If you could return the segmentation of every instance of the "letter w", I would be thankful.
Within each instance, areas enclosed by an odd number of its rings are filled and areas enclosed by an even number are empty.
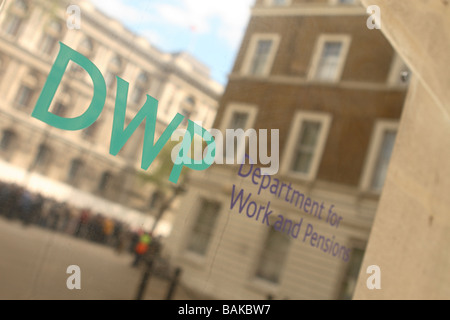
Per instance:
[[[235,189],[235,185],[233,185],[232,195],[231,200],[231,205],[230,209],[233,209],[237,201],[239,200],[239,212],[240,214],[245,207],[252,194],[250,193],[244,203],[242,205],[242,202],[244,190],[242,188],[241,190],[237,196],[235,200],[234,199]]]
[[[253,305],[254,310],[254,314],[261,314],[263,313],[264,305]]]
[[[117,76],[117,91],[110,147],[110,154],[117,155],[124,145],[142,122],[146,120],[143,147],[143,151],[141,163],[141,168],[147,170],[161,150],[170,138],[172,134],[183,120],[185,118],[181,114],[177,113],[163,133],[154,145],[154,141],[158,103],[156,99],[146,94],[146,102],[138,112],[126,128],[124,129],[128,91],[128,82]]]

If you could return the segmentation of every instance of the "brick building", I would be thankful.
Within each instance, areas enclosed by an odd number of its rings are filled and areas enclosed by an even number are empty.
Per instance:
[[[340,299],[351,298],[385,178],[408,85],[409,70],[379,30],[371,30],[366,27],[367,13],[358,1],[344,1],[256,0],[250,20],[220,105],[214,128],[224,129],[279,129],[280,167],[276,178],[319,203],[324,203],[328,208],[332,205],[342,219],[338,228],[303,211],[294,209],[289,203],[266,192],[258,195],[258,188],[250,177],[242,178],[238,176],[239,165],[214,165],[206,171],[190,174],[188,193],[180,201],[182,205],[167,246],[173,263],[182,266],[184,283],[200,293],[213,298],[228,299]],[[243,190],[254,195],[255,206],[267,206],[269,200],[272,212],[270,227],[231,206],[236,190]],[[348,262],[311,245],[305,234],[308,223],[313,226],[316,233],[352,250]],[[298,239],[273,228],[278,213],[296,223],[303,219]],[[250,170],[248,165],[243,167],[246,173]]]

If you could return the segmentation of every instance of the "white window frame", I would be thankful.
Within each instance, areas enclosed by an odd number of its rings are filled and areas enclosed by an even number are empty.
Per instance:
[[[245,75],[258,77],[265,76],[270,74],[275,57],[278,50],[280,39],[280,35],[275,33],[256,33],[251,36],[249,44],[243,63],[241,70],[241,73]],[[257,47],[258,42],[262,40],[272,40],[272,45],[265,65],[262,74],[258,75],[254,75],[250,73],[251,66]]]
[[[243,128],[244,131],[250,128],[254,125],[258,111],[258,107],[256,105],[243,103],[229,103],[226,108],[223,118],[221,126],[221,131],[225,132],[232,118],[233,114],[237,112],[242,113],[247,113],[249,116],[246,123],[245,128]]]
[[[288,140],[283,155],[283,160],[280,172],[287,175],[304,180],[310,181],[315,179],[321,161],[328,136],[332,120],[331,114],[322,112],[297,111],[294,117],[289,134]],[[309,172],[305,174],[291,170],[294,159],[296,149],[296,145],[300,137],[299,137],[301,128],[304,121],[316,121],[321,122],[322,126],[318,138],[317,144],[311,164]]]
[[[227,107],[223,118],[220,130],[222,132],[223,138],[224,162],[226,162],[227,157],[225,149],[227,144],[226,135],[226,131],[229,127],[229,124],[232,119],[234,113],[238,112],[240,113],[244,113],[248,114],[248,118],[244,128],[241,128],[245,131],[253,127],[258,113],[258,106],[254,105],[242,103],[230,103]],[[238,144],[237,147],[238,152],[235,155],[235,160],[244,158],[245,149],[242,146]],[[237,163],[238,161],[233,162]]]
[[[321,34],[317,40],[313,54],[312,61],[309,71],[308,76],[308,80],[312,81],[323,82],[338,82],[341,78],[347,58],[351,42],[351,36],[347,34]],[[317,79],[316,75],[325,45],[328,42],[342,42],[342,47],[337,69],[336,76],[332,79]]]
[[[393,130],[398,131],[399,122],[396,120],[386,119],[382,119],[377,121],[375,125],[372,133],[372,137],[369,146],[369,150],[365,162],[362,176],[361,178],[360,187],[362,191],[376,194],[380,194],[380,190],[376,190],[371,187],[371,183],[375,172],[376,163],[380,152],[383,140],[384,134],[386,131]]]

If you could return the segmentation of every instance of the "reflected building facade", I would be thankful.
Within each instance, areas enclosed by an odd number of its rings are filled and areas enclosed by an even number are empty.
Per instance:
[[[69,28],[66,22],[70,17],[66,10],[72,4],[67,1],[43,1],[13,0],[7,1],[0,16],[0,153],[3,160],[17,167],[127,206],[145,211],[149,208],[154,187],[138,177],[144,171],[140,167],[144,126],[140,126],[117,156],[109,155],[109,149],[116,92],[116,75],[129,82],[127,110],[125,126],[131,121],[144,103],[146,93],[159,100],[155,138],[161,134],[175,115],[179,113],[192,120],[200,122],[206,127],[211,127],[215,117],[219,98],[222,92],[222,86],[211,79],[208,68],[187,53],[165,53],[158,50],[145,39],[129,31],[117,21],[104,15],[88,1],[76,1],[81,11],[81,29]],[[107,85],[107,94],[105,106],[98,120],[86,129],[78,131],[64,131],[49,126],[30,116],[59,49],[59,41],[89,58],[101,71]],[[93,93],[92,81],[85,70],[75,63],[70,62],[50,108],[51,112],[63,117],[75,117],[81,115],[90,103]],[[155,163],[149,169],[148,175],[159,164]]]
[[[213,128],[228,129],[279,129],[280,169],[274,177],[320,203],[331,204],[343,219],[338,229],[288,205],[284,201],[268,193],[260,196],[250,176],[244,179],[238,176],[239,165],[214,165],[207,171],[190,173],[190,188],[181,200],[182,205],[168,244],[172,263],[183,267],[183,282],[198,293],[211,298],[230,299],[348,299],[352,296],[389,163],[408,86],[409,70],[379,30],[369,30],[366,25],[367,16],[365,8],[357,1],[321,0],[257,0],[252,9],[249,23],[223,96],[220,101],[218,115]],[[298,240],[249,218],[244,210],[230,209],[234,188],[252,193],[257,206],[270,204],[274,220],[279,213],[295,222],[303,220]],[[350,259],[344,261],[311,246],[304,238],[306,226],[311,223],[315,232],[333,239],[351,250]],[[251,166],[245,165],[242,172],[248,172]]]

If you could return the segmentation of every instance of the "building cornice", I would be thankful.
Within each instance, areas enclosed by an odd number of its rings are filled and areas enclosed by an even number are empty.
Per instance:
[[[298,5],[278,7],[262,7],[258,6],[251,9],[251,15],[261,17],[294,16],[331,16],[335,17],[342,16],[362,16],[366,15],[366,10],[361,6],[348,6],[314,5],[306,4],[304,5]]]
[[[144,41],[141,36],[129,30],[114,18],[110,18],[91,4],[82,2],[82,15],[83,23],[89,24],[109,37],[111,41],[115,41],[125,48],[132,48],[133,52],[156,66],[162,72],[175,74],[184,80],[196,87],[207,95],[216,100],[219,98],[222,92],[217,92],[212,85],[208,85],[208,82],[214,82],[213,78],[206,78],[202,79],[197,76],[188,73],[174,64],[173,58],[170,53],[165,53],[153,46],[146,40]],[[44,1],[40,1],[38,4],[48,9],[49,4]],[[59,10],[58,15],[63,15],[65,11]],[[102,44],[108,47],[107,42]],[[146,46],[141,43],[145,42]],[[65,19],[63,16],[59,18]],[[70,5],[67,0],[67,5]]]
[[[257,76],[242,75],[238,73],[233,73],[229,75],[229,81],[246,81],[254,83],[258,82],[263,83],[265,82],[282,85],[318,86],[354,90],[390,91],[407,91],[408,86],[404,85],[393,85],[386,82],[375,82],[353,81],[347,81],[327,82],[310,80],[305,77],[295,76],[278,75],[264,76],[265,77]]]

